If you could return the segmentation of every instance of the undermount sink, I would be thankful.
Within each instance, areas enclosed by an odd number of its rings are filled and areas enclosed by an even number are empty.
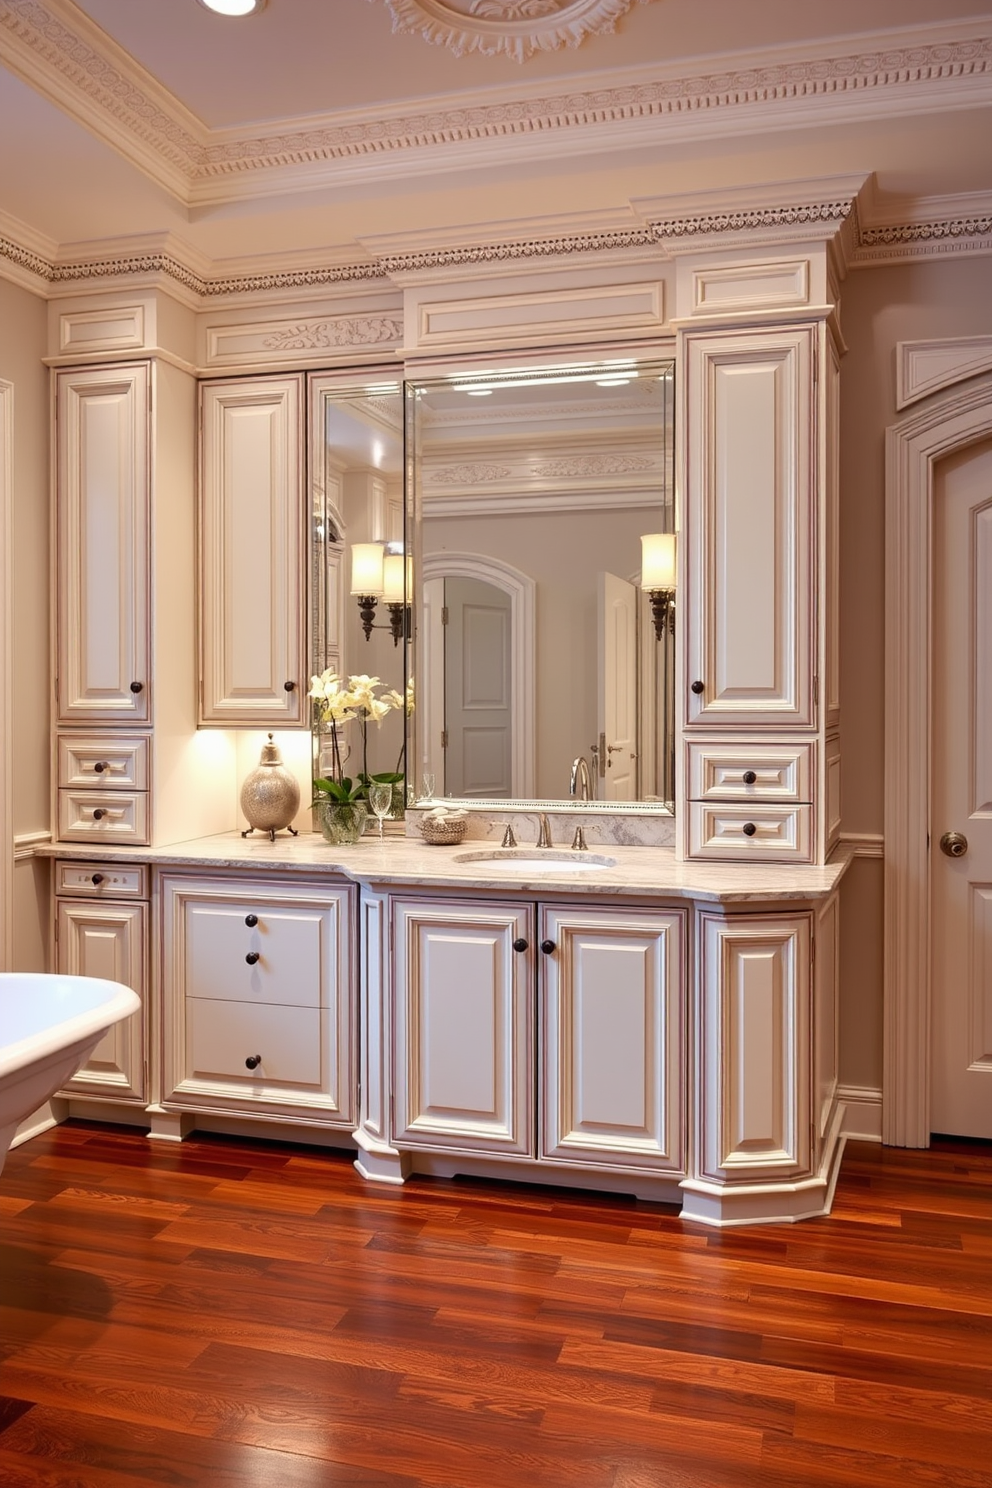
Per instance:
[[[464,852],[454,855],[454,862],[484,865],[485,873],[492,871],[519,876],[541,873],[550,875],[614,867],[617,859],[604,855],[587,851],[507,849],[489,849]]]

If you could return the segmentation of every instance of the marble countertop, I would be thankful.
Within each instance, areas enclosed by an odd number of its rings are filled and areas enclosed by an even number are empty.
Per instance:
[[[35,850],[43,855],[68,860],[148,863],[160,867],[337,874],[364,885],[476,890],[512,895],[525,891],[530,897],[554,894],[691,899],[724,903],[815,900],[831,895],[847,868],[853,854],[841,849],[826,866],[705,862],[677,863],[673,847],[595,845],[590,855],[613,858],[613,866],[598,864],[578,872],[569,869],[534,872],[521,865],[520,873],[490,866],[493,859],[508,856],[490,843],[467,839],[457,846],[428,846],[418,839],[393,834],[380,843],[369,837],[354,846],[331,846],[317,833],[269,838],[231,833],[151,848],[128,848],[86,843],[49,843]],[[458,861],[467,853],[490,855],[475,861]],[[527,849],[528,858],[541,858],[542,849]]]

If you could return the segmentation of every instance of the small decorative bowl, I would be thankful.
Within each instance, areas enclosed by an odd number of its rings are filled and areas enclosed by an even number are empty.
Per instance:
[[[449,821],[434,821],[424,818],[420,825],[421,834],[425,843],[431,845],[457,845],[464,839],[467,823],[464,819]]]

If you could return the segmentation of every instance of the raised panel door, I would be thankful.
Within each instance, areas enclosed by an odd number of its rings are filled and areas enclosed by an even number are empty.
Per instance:
[[[202,384],[199,506],[200,580],[201,723],[214,725],[282,728],[309,722],[307,692],[310,665],[306,653],[306,546],[308,526],[303,479],[302,377]]]
[[[541,910],[542,1042],[542,1117],[541,1158],[554,1161],[668,1173],[684,1172],[683,1085],[684,911],[595,910],[548,907]]]
[[[397,1146],[420,1145],[434,1149],[533,1156],[535,1152],[533,1101],[533,912],[530,906],[502,903],[413,902],[400,900],[393,904],[393,1141]]]
[[[57,574],[56,629],[58,721],[87,724],[97,721],[146,722],[150,716],[149,551],[149,369],[145,363],[58,374],[56,396],[57,458]]]
[[[699,1160],[703,1176],[714,1180],[754,1182],[807,1172],[811,1163],[810,1025],[810,969],[811,921],[808,911],[789,915],[721,915],[700,913],[700,967],[698,1041],[700,1077],[699,1094]]]
[[[800,327],[782,330],[688,335],[686,348],[685,513],[687,603],[680,604],[685,648],[685,726],[737,723],[785,728],[814,722],[812,642],[815,599],[812,592],[815,407],[813,402],[814,328]]]
[[[119,982],[132,988],[144,999],[145,989],[146,929],[147,907],[143,904],[59,899],[56,910],[56,970],[61,974],[86,976]],[[107,1030],[87,1062],[65,1086],[62,1094],[140,1103],[145,1097],[144,1009]]]

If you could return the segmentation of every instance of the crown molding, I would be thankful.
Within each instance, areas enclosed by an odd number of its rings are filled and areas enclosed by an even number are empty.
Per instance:
[[[158,286],[194,308],[315,300],[401,286],[405,283],[510,273],[517,269],[576,267],[609,259],[614,265],[661,261],[689,251],[787,244],[825,237],[850,268],[906,263],[928,258],[992,252],[992,194],[936,198],[905,205],[903,219],[880,220],[869,180],[855,176],[699,193],[665,199],[635,199],[627,210],[465,227],[367,238],[318,262],[301,255],[271,254],[259,259],[212,262],[172,235],[58,247],[0,211],[0,275],[50,300],[91,291]]]
[[[307,190],[511,164],[521,159],[565,159],[614,148],[661,147],[670,143],[833,123],[863,123],[873,118],[992,105],[992,30],[986,21],[906,29],[757,53],[695,60],[707,68],[687,77],[684,62],[578,75],[562,91],[548,92],[546,82],[423,100],[415,110],[405,103],[211,131],[68,0],[0,0],[0,60],[35,89],[118,151],[188,208]]]

